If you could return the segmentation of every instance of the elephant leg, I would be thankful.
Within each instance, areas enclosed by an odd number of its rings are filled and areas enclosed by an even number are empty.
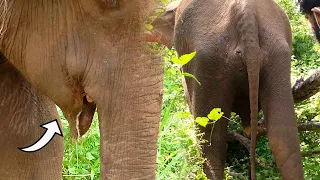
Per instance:
[[[38,126],[54,119],[59,119],[55,105],[46,97],[40,94],[33,88],[29,82],[25,80],[17,70],[2,57],[0,61],[0,112],[1,116],[0,121],[0,173],[1,179],[18,180],[41,180],[45,179],[56,180],[61,180],[62,176],[62,163],[64,147],[62,137],[54,137],[52,141],[44,148],[39,151],[31,153],[26,153],[19,150],[18,147],[26,147],[37,141],[43,134],[46,130]]]
[[[272,64],[267,64],[262,70],[262,76],[261,85],[262,93],[260,94],[261,104],[267,124],[269,143],[277,165],[284,180],[299,180],[303,179],[303,174],[298,134],[292,92],[290,82],[290,51],[285,51],[285,50],[275,54]],[[283,61],[284,58],[289,61]]]
[[[204,139],[208,142],[203,145],[203,149],[204,157],[207,159],[205,163],[204,168],[205,173],[209,179],[220,180],[224,179],[224,170],[226,158],[227,146],[227,130],[228,120],[224,118],[223,118],[214,123],[214,127],[212,130],[212,125],[208,125],[207,128],[201,128],[202,130],[201,131],[205,133],[204,138]]]
[[[251,122],[250,109],[250,103],[248,95],[242,94],[237,96],[236,95],[235,102],[233,108],[233,110],[236,114],[240,116],[241,120],[241,124],[243,129],[243,132],[245,136],[250,137],[251,131],[250,120]]]
[[[188,83],[188,90],[191,101],[192,113],[194,118],[199,117],[206,117],[210,112],[214,108],[221,108],[224,113],[224,116],[229,117],[231,111],[233,99],[232,96],[231,87],[226,88],[226,85],[219,84],[220,82],[215,79],[211,78],[212,79],[202,79],[199,81],[203,84],[200,86],[192,81]],[[224,177],[224,170],[227,152],[227,132],[228,120],[222,117],[222,118],[214,123],[214,127],[212,128],[213,124],[209,124],[205,127],[200,127],[200,131],[204,133],[202,138],[206,141],[202,147],[203,154],[206,159],[204,166],[204,171],[209,179],[222,180]],[[200,75],[196,76],[200,78]]]
[[[132,50],[129,47],[125,48],[116,48],[121,50],[124,49],[129,53],[122,53],[120,60],[114,61],[111,68],[105,70],[106,74],[101,77],[102,82],[94,83],[84,88],[87,94],[95,100],[99,115],[100,134],[101,172],[101,179],[119,180],[126,179],[131,179],[148,180],[155,179],[156,165],[157,143],[161,110],[163,82],[163,69],[161,60],[157,57],[151,56],[138,49]],[[103,64],[99,67],[108,67]]]

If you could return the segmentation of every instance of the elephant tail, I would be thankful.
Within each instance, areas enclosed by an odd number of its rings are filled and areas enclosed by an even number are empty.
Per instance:
[[[259,87],[259,78],[260,70],[263,59],[262,52],[260,48],[259,37],[259,23],[257,19],[257,14],[255,5],[253,0],[248,0],[246,1],[242,1],[242,13],[240,13],[239,20],[237,26],[238,33],[241,38],[241,43],[243,47],[244,52],[242,57],[244,61],[247,71],[248,76],[249,92],[250,105],[251,131],[251,146],[250,153],[251,175],[251,180],[257,179],[255,177],[255,163],[257,128],[258,111],[259,111],[258,105]]]

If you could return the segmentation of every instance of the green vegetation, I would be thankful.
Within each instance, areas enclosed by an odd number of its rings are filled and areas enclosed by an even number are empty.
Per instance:
[[[184,179],[206,179],[202,169],[204,160],[200,153],[201,143],[197,137],[202,137],[195,127],[195,123],[189,111],[183,95],[183,90],[181,86],[181,72],[179,72],[179,65],[173,63],[174,51],[163,48],[164,53],[163,57],[165,64],[165,70],[164,95],[158,144],[157,171],[157,180],[165,179],[169,180]],[[63,174],[65,179],[99,179],[99,133],[97,116],[95,116],[93,124],[88,133],[78,142],[72,143],[69,136],[69,131],[67,122],[61,114],[62,121],[64,126],[65,144],[65,152]],[[296,2],[291,0],[276,0],[286,11],[290,19],[293,31],[293,58],[292,69],[293,74],[292,83],[301,75],[305,76],[320,67],[320,48],[313,38],[307,22],[297,9]],[[229,143],[227,166],[225,173],[227,179],[248,179],[249,159],[248,152],[242,145],[233,141]],[[267,138],[263,137],[257,143],[257,153],[263,163],[266,167],[257,166],[257,179],[279,179],[279,173],[273,162],[273,157],[269,148]],[[296,105],[296,111],[299,123],[311,121],[320,121],[320,93],[308,100]],[[320,156],[310,156],[303,159],[306,180],[319,179],[320,173]],[[320,150],[320,132],[302,132],[300,136],[302,151],[316,150]],[[233,113],[232,120],[229,126],[229,130],[235,130],[241,133],[241,128],[239,124],[239,117]],[[163,1],[165,5],[170,0]]]
[[[94,119],[89,131],[77,142],[72,142],[70,137],[68,123],[63,116],[61,111],[58,112],[62,121],[65,146],[65,151],[63,165],[63,179],[68,180],[85,180],[83,179],[94,180],[99,179],[100,173],[100,150],[99,152],[100,144],[100,139],[97,114],[95,114]]]

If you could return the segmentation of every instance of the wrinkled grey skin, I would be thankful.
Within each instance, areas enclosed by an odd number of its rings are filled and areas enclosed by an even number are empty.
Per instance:
[[[9,0],[0,2],[0,10],[6,11],[1,13],[0,24],[4,27],[1,32],[0,45],[0,50],[14,67],[39,91],[45,95],[61,108],[69,123],[71,135],[76,138],[84,134],[90,125],[95,106],[97,107],[99,115],[101,166],[101,179],[154,179],[156,168],[156,155],[158,128],[160,117],[163,76],[161,62],[141,40],[141,35],[147,15],[153,10],[153,0],[78,0],[62,1],[40,0]],[[55,179],[54,175],[46,179]]]
[[[57,179],[61,180],[62,176],[62,163],[64,147],[63,142],[63,138],[59,136],[54,138],[47,146],[40,151],[33,153],[24,153],[17,148],[20,147],[25,147],[30,145],[39,139],[46,130],[38,126],[49,121],[47,120],[59,119],[59,117],[54,103],[44,96],[39,94],[25,78],[8,62],[1,55],[0,60],[0,112],[1,116],[0,121],[0,169],[1,179],[14,180],[49,179]]]
[[[153,24],[153,32],[146,39],[156,41],[166,45],[174,45],[179,56],[197,51],[196,55],[192,61],[183,67],[183,71],[193,74],[201,83],[201,87],[194,79],[186,77],[184,86],[187,101],[194,117],[205,117],[214,108],[220,108],[228,118],[231,112],[235,112],[241,117],[244,128],[251,125],[251,140],[255,142],[257,114],[261,106],[267,123],[269,143],[277,165],[279,167],[282,178],[286,180],[303,180],[303,172],[295,113],[290,81],[291,39],[291,31],[288,19],[282,9],[273,0],[228,0],[224,1],[214,0],[183,0],[176,9],[169,9],[155,20]],[[208,142],[204,144],[203,149],[204,155],[207,159],[205,166],[205,172],[210,179],[223,179],[227,147],[226,143],[228,120],[223,118],[215,123],[211,137],[211,124],[205,128],[201,127],[201,131],[205,133],[204,137]],[[255,143],[253,143],[251,154],[251,179],[255,179],[252,153],[255,149]]]

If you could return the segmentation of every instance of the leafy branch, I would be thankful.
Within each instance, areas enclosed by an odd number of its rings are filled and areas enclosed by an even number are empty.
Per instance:
[[[188,63],[195,57],[196,53],[196,51],[193,52],[189,54],[185,54],[179,57],[175,56],[172,59],[173,63],[177,65],[182,69],[182,67]],[[182,76],[189,77],[193,79],[200,85],[201,85],[200,81],[193,75],[189,73],[186,72],[182,73],[179,71],[179,72]]]

